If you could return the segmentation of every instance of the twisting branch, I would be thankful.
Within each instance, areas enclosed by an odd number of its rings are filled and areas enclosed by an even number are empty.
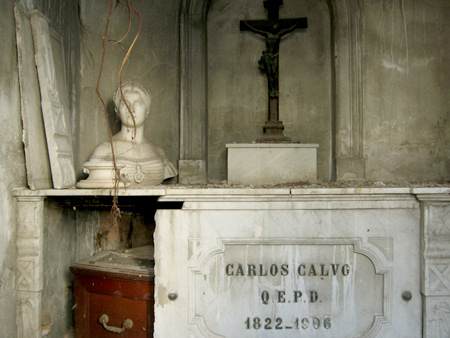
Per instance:
[[[131,28],[131,12],[130,7],[131,6],[127,5],[128,15],[128,26],[126,31],[123,37],[117,41],[111,40],[113,43],[114,44],[118,44],[122,45],[121,43],[128,35]]]
[[[114,167],[114,184],[113,205],[111,211],[113,218],[113,225],[116,226],[121,217],[118,205],[118,198],[119,186],[122,179],[120,175],[120,171],[117,165],[115,156],[113,139],[106,105],[100,94],[99,89],[104,63],[106,51],[105,42],[106,40],[110,22],[113,4],[114,0],[110,0],[110,3],[108,13],[107,22],[102,40],[102,58],[95,92],[96,92],[102,104],[105,115],[109,138],[111,147],[112,159]],[[128,17],[129,21],[127,30],[124,36],[113,44],[120,44],[128,36],[131,26],[131,12],[130,8],[136,13],[139,19],[139,24],[137,32],[122,62],[119,72],[119,87],[122,101],[123,101],[133,121],[134,127],[134,131],[133,140],[136,136],[136,130],[137,128],[135,119],[127,101],[125,100],[122,88],[122,73],[124,66],[130,55],[131,51],[134,46],[141,31],[142,19],[139,11],[127,0]]]
[[[95,92],[96,92],[102,104],[105,115],[109,138],[111,147],[112,159],[115,173],[114,186],[113,206],[112,207],[111,212],[113,216],[113,225],[117,225],[117,222],[120,218],[120,210],[118,206],[118,191],[120,180],[120,170],[118,169],[115,157],[114,147],[111,128],[109,122],[109,118],[107,108],[105,103],[99,91],[99,87],[104,64],[104,62],[106,51],[105,42],[107,35],[109,27],[112,9],[112,7],[114,0],[110,0],[107,22],[104,34],[102,40],[102,57],[98,79],[96,88]]]
[[[139,24],[137,32],[122,62],[119,72],[119,85],[121,97],[133,121],[134,129],[133,140],[136,136],[136,130],[137,128],[135,119],[133,114],[129,106],[124,97],[124,95],[122,89],[122,74],[124,66],[130,55],[131,51],[135,44],[137,40],[140,33],[142,23],[142,19],[139,11],[131,4],[129,0],[127,0],[128,9],[130,14],[130,8],[134,9],[133,10],[137,15],[139,19]],[[128,36],[129,29],[128,29],[125,36],[120,40],[119,41],[119,42],[123,40],[124,39],[127,34]],[[129,15],[129,27],[131,23],[131,18]]]

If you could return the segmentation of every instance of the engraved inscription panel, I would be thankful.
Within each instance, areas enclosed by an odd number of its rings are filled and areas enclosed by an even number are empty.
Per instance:
[[[159,210],[156,215],[155,252],[155,337],[241,338],[260,337],[421,337],[421,301],[419,273],[420,224],[414,203],[407,209],[404,203],[398,203],[385,209],[372,208],[366,203],[359,209],[258,210],[256,202],[250,206],[255,209],[240,210],[237,202],[234,209],[226,210]],[[446,274],[445,267],[440,267],[441,274]],[[175,293],[177,297],[173,299],[167,296]],[[175,324],[173,318],[179,319]]]
[[[248,239],[246,240],[223,240],[218,250],[211,251],[199,259],[199,266],[190,269],[192,283],[190,311],[190,321],[197,324],[200,330],[208,337],[225,337],[230,327],[234,327],[234,332],[241,337],[267,336],[298,337],[339,337],[370,336],[376,335],[386,321],[390,306],[387,302],[391,301],[383,297],[391,286],[389,282],[391,277],[389,269],[381,266],[380,261],[372,261],[373,253],[361,247],[359,239],[336,239],[332,241],[313,239],[272,239],[262,240]]]

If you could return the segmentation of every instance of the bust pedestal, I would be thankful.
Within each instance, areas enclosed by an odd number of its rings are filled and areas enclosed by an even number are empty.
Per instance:
[[[306,182],[313,183],[317,181],[317,152],[318,144],[295,144],[254,143],[250,144],[226,144],[227,150],[228,184],[244,184],[261,185]]]

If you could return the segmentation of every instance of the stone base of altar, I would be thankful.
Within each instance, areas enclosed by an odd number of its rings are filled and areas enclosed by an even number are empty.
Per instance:
[[[315,183],[317,180],[317,150],[320,145],[314,144],[277,143],[226,144],[227,150],[228,184],[235,184],[268,185],[278,184],[305,182]]]

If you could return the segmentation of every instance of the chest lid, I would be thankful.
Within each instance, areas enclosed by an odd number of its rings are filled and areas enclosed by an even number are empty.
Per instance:
[[[92,256],[82,260],[72,265],[72,271],[75,271],[79,269],[120,274],[145,276],[152,278],[154,275],[154,253],[153,246],[149,245],[130,249],[120,250],[109,250],[100,252]]]

